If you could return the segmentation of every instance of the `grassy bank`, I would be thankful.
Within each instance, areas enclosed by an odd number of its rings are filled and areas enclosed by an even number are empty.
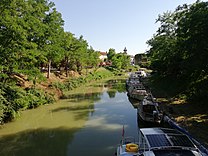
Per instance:
[[[174,82],[174,80],[170,81],[170,80],[161,79],[153,78],[148,79],[150,80],[146,80],[146,86],[150,89],[152,93],[157,99],[160,105],[160,108],[164,111],[170,116],[175,119],[175,120],[179,125],[183,127],[190,132],[193,136],[195,138],[201,142],[207,147],[208,147],[208,106],[206,101],[187,101],[185,96],[181,94],[178,94],[178,89],[180,84]],[[183,84],[180,85],[183,86]]]
[[[105,78],[114,76],[114,75],[111,71],[107,70],[104,68],[100,68],[94,72],[90,72],[86,75],[81,76],[77,77],[72,77],[67,79],[63,82],[58,81],[54,82],[52,82],[51,87],[57,89],[61,90],[62,91],[68,91],[78,87],[89,82],[98,80],[103,79]]]

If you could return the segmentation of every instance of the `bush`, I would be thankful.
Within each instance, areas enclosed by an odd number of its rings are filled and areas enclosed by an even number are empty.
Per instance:
[[[16,118],[18,115],[19,117],[19,110],[24,110],[30,108],[34,108],[44,104],[52,103],[55,100],[52,95],[48,95],[50,94],[44,92],[44,91],[33,88],[30,88],[24,89],[13,84],[6,85],[1,83],[0,84],[0,123],[6,122]]]
[[[52,84],[52,87],[62,90],[62,91],[67,90],[71,90],[80,86],[85,83],[90,82],[94,80],[98,80],[112,76],[113,76],[113,73],[111,71],[107,70],[104,68],[99,68],[96,72],[92,73],[91,71],[88,75],[77,77],[79,78],[71,78],[66,81],[63,83],[58,82],[57,84],[57,82]]]

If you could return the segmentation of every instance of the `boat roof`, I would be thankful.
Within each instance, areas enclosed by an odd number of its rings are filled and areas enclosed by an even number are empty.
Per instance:
[[[146,99],[143,99],[142,105],[144,106],[148,105],[152,105],[157,106],[157,103]]]
[[[150,148],[170,148],[177,147],[177,148],[181,147],[192,148],[196,148],[192,141],[191,141],[189,137],[175,129],[161,128],[157,127],[159,128],[141,128],[140,130],[142,134],[143,134],[146,139],[148,143]]]

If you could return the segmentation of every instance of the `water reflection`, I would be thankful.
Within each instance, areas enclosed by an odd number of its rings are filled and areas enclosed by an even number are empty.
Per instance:
[[[101,97],[101,100],[95,104],[95,111],[93,116],[87,121],[84,129],[75,134],[74,138],[73,143],[69,145],[68,150],[72,155],[80,156],[86,154],[91,156],[95,156],[99,154],[99,156],[113,155],[115,151],[116,146],[119,142],[121,138],[122,132],[122,126],[125,125],[125,129],[126,135],[137,135],[137,124],[136,111],[133,109],[126,96],[126,93],[120,93],[116,92],[115,98],[110,98],[106,92],[104,92]],[[77,150],[80,146],[81,150]]]
[[[0,155],[6,156],[11,155],[20,156],[29,155],[33,156],[50,155],[56,155],[63,156],[67,155],[72,156],[78,156],[89,155],[94,156],[99,154],[100,156],[113,155],[120,139],[123,125],[126,127],[126,135],[137,134],[137,122],[136,111],[132,108],[125,91],[125,80],[119,79],[121,80],[112,80],[104,82],[100,82],[96,84],[76,89],[70,92],[67,92],[63,99],[52,105],[44,106],[35,109],[22,112],[22,116],[17,121],[1,126],[0,133]]]
[[[13,156],[11,155],[20,156],[28,155],[37,156],[43,156],[52,155],[56,156],[61,155],[67,155],[67,144],[73,140],[73,134],[80,129],[76,128],[68,129],[63,128],[49,129],[39,128],[39,129],[23,131],[15,134],[5,136],[0,138],[0,142],[1,150],[0,155],[3,156]]]
[[[132,105],[134,109],[137,109],[141,102],[142,101],[140,101],[136,99],[134,99],[128,96],[128,99],[129,101]]]
[[[89,93],[77,93],[65,95],[62,96],[61,99],[69,99],[69,101],[74,102],[72,101],[77,102],[79,102],[83,100],[86,101],[84,100],[88,100],[86,99],[93,101],[91,102],[100,100],[100,97],[101,93],[91,93],[87,92]]]

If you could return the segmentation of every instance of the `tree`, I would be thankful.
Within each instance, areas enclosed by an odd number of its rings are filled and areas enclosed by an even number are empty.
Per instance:
[[[186,89],[188,90],[187,94],[190,99],[198,99],[205,100],[208,92],[207,82],[208,72],[208,68],[207,70],[208,65],[207,61],[208,53],[208,44],[207,46],[208,36],[206,35],[208,32],[208,2],[201,2],[199,1],[188,7],[181,7],[179,10],[183,16],[178,23],[177,33],[178,39],[178,46],[183,52],[181,56],[183,59],[182,63],[183,67],[181,72],[182,74],[181,79],[188,82]]]
[[[41,61],[48,59],[48,63],[55,56],[54,53],[61,47],[57,45],[60,38],[62,29],[63,21],[60,14],[54,8],[54,3],[49,2],[46,0],[29,0],[25,1],[19,0],[9,0],[11,1],[2,0],[0,3],[0,17],[1,15],[0,24],[0,61],[1,61],[0,65],[3,72],[4,76],[10,77],[14,73],[22,73],[28,75],[37,75],[39,66]],[[43,51],[47,52],[43,55]]]
[[[75,39],[74,34],[73,34],[69,32],[65,32],[63,45],[64,49],[64,58],[63,62],[65,63],[63,63],[65,67],[66,77],[68,77],[69,62],[71,61],[72,51],[73,53],[74,47],[73,42]]]
[[[208,56],[208,46],[207,44],[208,38],[206,34],[208,33],[208,2],[202,2],[198,1],[191,5],[186,5],[178,6],[176,10],[172,13],[166,13],[159,17],[157,21],[161,23],[161,25],[156,34],[152,39],[147,42],[151,47],[149,51],[151,62],[151,68],[157,71],[160,77],[165,77],[171,79],[180,84],[178,90],[182,93],[186,94],[190,98],[197,97],[201,99],[205,99],[207,92],[208,88],[206,87],[208,74],[208,64],[206,59]]]
[[[77,70],[81,75],[81,73],[83,66],[85,66],[87,61],[86,60],[88,56],[87,57],[87,52],[88,44],[86,40],[84,40],[83,36],[80,36],[78,40],[78,43],[79,47],[76,52],[76,62]]]
[[[2,70],[1,74],[5,75],[1,78],[9,78],[9,80],[14,73],[21,73],[28,74],[32,72],[27,72],[34,69],[37,61],[37,57],[39,54],[37,49],[37,45],[34,41],[35,35],[33,34],[39,35],[40,33],[36,30],[36,26],[42,26],[42,25],[38,18],[33,21],[35,15],[31,14],[40,6],[35,6],[33,9],[34,1],[27,1],[27,2],[19,0],[16,1],[12,0],[9,1],[3,0],[0,3],[0,41],[0,64]],[[41,17],[42,13],[38,13],[38,16]]]
[[[91,47],[87,49],[87,56],[86,65],[89,66],[93,67],[97,67],[97,66],[99,62],[99,53],[96,51]]]
[[[116,54],[115,49],[111,48],[110,48],[107,54],[107,57],[109,61],[112,61],[112,59]]]
[[[58,60],[59,62],[62,58],[62,56],[63,48],[61,47],[64,36],[64,32],[63,27],[62,27],[64,23],[61,17],[61,14],[57,12],[55,8],[52,8],[47,15],[46,16],[44,20],[45,26],[46,24],[47,29],[45,32],[43,45],[44,45],[42,49],[45,53],[45,57],[47,58],[48,67],[48,71],[47,78],[51,77],[50,76],[50,74],[51,62],[54,61]],[[55,6],[53,5],[51,5],[51,7]]]
[[[176,28],[175,13],[167,12],[162,15],[159,15],[157,22],[158,22],[162,23],[157,32],[157,34],[155,34],[153,38],[146,42],[151,46],[149,47],[151,47],[148,53],[150,56],[151,64],[151,68],[156,71],[163,77],[173,77],[171,76],[177,77],[177,71],[180,70],[180,64],[178,64],[177,57],[177,48],[176,43],[177,39],[176,34]]]

